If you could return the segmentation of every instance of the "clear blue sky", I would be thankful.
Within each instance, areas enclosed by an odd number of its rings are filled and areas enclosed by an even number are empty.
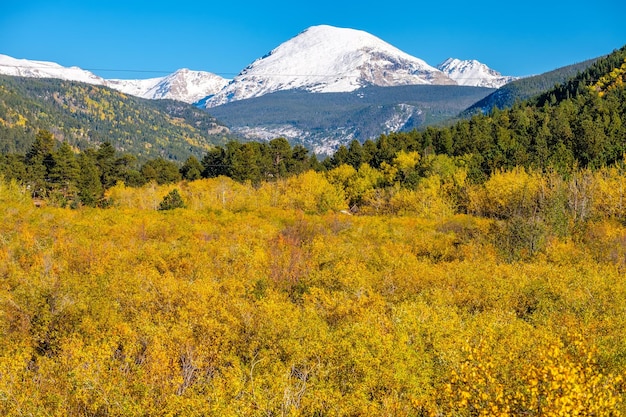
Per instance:
[[[536,74],[605,54],[626,44],[626,0],[605,0],[601,2],[550,0],[505,1],[405,0],[375,2],[330,0],[253,1],[247,0],[217,2],[208,0],[195,1],[91,0],[69,1],[6,0],[0,8],[0,53],[15,57],[56,62],[65,66],[79,66],[107,78],[144,78],[161,76],[180,68],[208,71],[230,78],[253,61],[310,26],[324,24],[364,30],[434,66],[449,57],[478,60],[506,75],[525,75]]]

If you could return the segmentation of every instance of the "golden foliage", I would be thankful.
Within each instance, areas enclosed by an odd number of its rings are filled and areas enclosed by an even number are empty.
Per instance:
[[[508,353],[509,366],[494,363],[494,354],[487,349],[493,349],[493,341],[481,341],[480,345],[463,348],[464,357],[456,369],[452,369],[450,382],[446,384],[442,398],[443,407],[449,414],[489,416],[529,415],[536,416],[568,416],[579,415],[620,416],[623,401],[624,385],[624,373],[605,374],[597,362],[597,351],[580,337],[573,337],[567,349],[562,341],[540,341],[531,359],[523,357],[524,353],[514,349]]]
[[[120,184],[109,190],[110,209],[36,207],[17,183],[0,181],[0,408],[0,415],[100,416],[371,415],[406,416],[423,415],[622,415],[625,411],[623,382],[626,352],[626,294],[623,215],[615,206],[622,172],[606,170],[585,177],[594,193],[588,216],[574,220],[571,183],[519,170],[499,173],[483,185],[469,185],[438,168],[410,189],[390,187],[377,197],[371,183],[388,179],[365,165],[359,170],[342,166],[326,174],[310,172],[258,186],[220,178],[133,189]],[[551,215],[577,225],[561,236],[544,226],[542,246],[519,257],[504,257],[501,234],[513,222],[531,212],[537,225],[559,224]],[[187,208],[158,212],[158,203],[174,188],[178,188]],[[359,198],[363,215],[346,214],[349,184],[364,184],[353,197]],[[457,214],[454,200],[469,194],[474,214]]]

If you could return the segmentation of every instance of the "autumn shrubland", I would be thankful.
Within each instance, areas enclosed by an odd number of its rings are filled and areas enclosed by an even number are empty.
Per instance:
[[[519,168],[497,172],[482,184],[465,182],[464,168],[433,169],[411,189],[390,184],[383,190],[373,186],[410,165],[405,156],[384,170],[341,166],[324,173],[309,171],[287,178],[255,185],[223,177],[133,188],[120,183],[108,190],[109,208],[35,206],[28,191],[13,179],[0,181],[0,413],[7,416],[300,415],[337,416],[354,415],[425,416],[448,415],[620,415],[624,413],[624,372],[626,368],[626,239],[625,172],[621,165],[592,171],[578,170],[570,178]],[[163,209],[159,206],[175,189],[185,208]],[[358,214],[348,211],[358,201]]]

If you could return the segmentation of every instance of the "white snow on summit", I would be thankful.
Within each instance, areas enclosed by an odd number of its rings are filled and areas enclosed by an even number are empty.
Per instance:
[[[180,100],[190,103],[194,103],[207,96],[215,94],[228,84],[230,80],[224,78],[209,72],[199,71],[193,71],[185,68],[178,70],[166,77],[148,92],[155,99],[163,99],[167,98]]]
[[[141,79],[108,79],[106,85],[125,94],[131,95],[143,98],[151,98],[147,96],[149,91],[162,81],[166,77],[155,77],[157,78]]]
[[[449,58],[436,67],[443,72],[460,85],[481,87],[498,88],[518,78],[519,77],[505,76],[483,64],[476,60],[462,60]]]
[[[390,86],[424,84],[456,84],[450,78],[424,61],[408,54],[364,31],[322,25],[311,27],[276,48],[244,69],[228,86],[207,101],[207,107],[211,107],[231,101],[260,96],[275,91],[293,89],[305,89],[312,92],[350,92],[367,85]]]

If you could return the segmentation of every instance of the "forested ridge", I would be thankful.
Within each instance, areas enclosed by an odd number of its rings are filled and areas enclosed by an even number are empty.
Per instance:
[[[63,141],[79,149],[93,148],[104,142],[109,142],[120,152],[131,153],[142,162],[159,157],[181,162],[191,155],[199,156],[215,144],[222,144],[234,138],[223,125],[207,113],[188,104],[169,100],[146,100],[124,94],[106,87],[53,79],[40,79],[4,76],[0,76],[0,153],[26,153],[34,141],[36,133],[40,130],[50,130],[59,141]]]
[[[503,86],[488,96],[472,105],[467,110],[463,112],[463,116],[470,116],[478,112],[488,113],[495,107],[503,109],[512,107],[516,102],[531,99],[564,82],[584,71],[595,62],[598,58],[559,68],[542,74],[522,78],[511,82]]]
[[[625,48],[621,48],[566,83],[537,98],[444,128],[384,135],[373,141],[353,142],[324,161],[281,138],[265,143],[226,143],[180,165],[158,158],[139,163],[107,142],[79,151],[42,129],[25,153],[4,153],[0,162],[0,353],[0,415],[89,416],[360,416],[550,416],[573,415],[618,416],[626,414],[626,173],[624,118]]]
[[[512,108],[500,110],[496,108],[488,114],[475,116],[458,122],[449,128],[427,128],[423,131],[393,134],[381,136],[376,143],[379,153],[393,155],[399,151],[416,151],[422,154],[441,154],[464,159],[470,166],[471,176],[479,181],[500,169],[510,169],[517,166],[542,170],[554,169],[564,175],[575,166],[596,168],[610,165],[621,160],[626,149],[626,126],[623,122],[626,117],[626,91],[623,87],[623,70],[626,57],[626,46],[599,60],[568,82],[553,88],[537,97],[516,103]],[[340,149],[339,155],[345,155],[345,150]]]
[[[366,86],[349,93],[315,93],[299,90],[280,91],[249,99],[236,101],[208,109],[208,111],[235,131],[244,134],[248,130],[270,132],[274,130],[286,132],[292,144],[301,144],[325,154],[332,153],[331,143],[347,144],[352,139],[363,141],[397,129],[406,130],[417,129],[449,119],[490,93],[493,89],[475,87],[443,85],[412,85],[389,87]]]

